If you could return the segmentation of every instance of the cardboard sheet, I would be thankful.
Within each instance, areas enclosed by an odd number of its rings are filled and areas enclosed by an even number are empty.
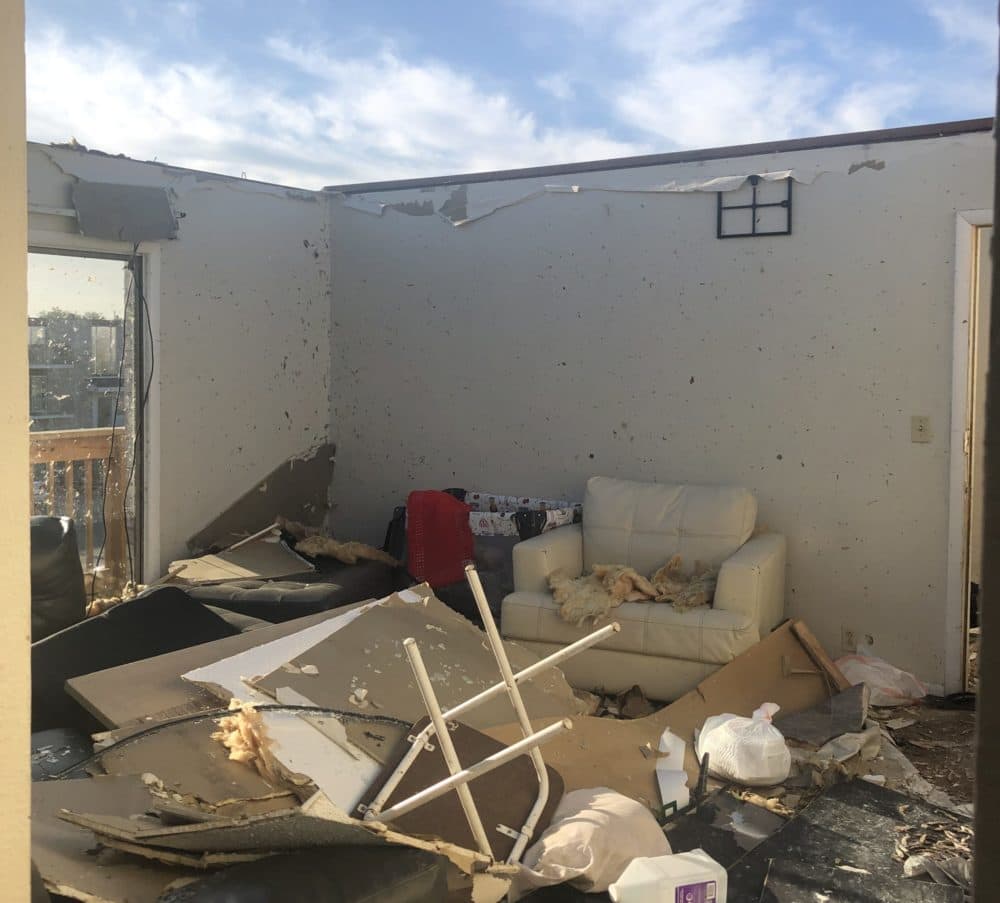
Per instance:
[[[685,763],[690,788],[696,785],[698,768],[693,748],[694,735],[708,716],[727,712],[748,717],[763,702],[776,702],[784,712],[795,712],[817,705],[835,693],[839,675],[818,664],[800,636],[806,636],[819,649],[819,645],[802,621],[788,621],[674,703],[646,718],[624,721],[583,716],[573,718],[574,729],[548,743],[543,750],[544,759],[562,774],[567,791],[605,785],[654,809],[659,808],[659,792],[655,778],[656,758],[646,758],[640,750],[648,743],[655,749],[666,727],[687,744]],[[516,725],[512,724],[486,730],[487,734],[508,744],[522,736]],[[546,725],[544,719],[534,718],[532,723],[536,730]]]
[[[279,667],[253,684],[275,697],[286,688],[322,707],[371,712],[413,722],[427,714],[402,644],[407,637],[415,637],[442,708],[451,707],[499,682],[500,672],[482,631],[431,595],[424,604],[411,605],[392,597],[382,605],[370,609],[322,641],[290,660],[293,670]],[[560,672],[553,669],[520,686],[527,710],[533,717],[545,719],[576,715],[582,708]],[[513,712],[505,694],[463,715],[462,721],[478,729],[511,721]],[[515,672],[538,660],[532,653],[508,642],[507,652]],[[316,674],[303,673],[306,666]]]
[[[150,794],[136,777],[107,776],[87,779],[37,782],[32,785],[32,856],[48,891],[87,900],[128,901],[132,903],[153,903],[170,883],[178,879],[197,876],[198,872],[191,869],[154,863],[116,851],[105,851],[94,855],[95,839],[91,831],[66,823],[57,814],[62,807],[78,808],[105,815],[125,816],[149,806]]]

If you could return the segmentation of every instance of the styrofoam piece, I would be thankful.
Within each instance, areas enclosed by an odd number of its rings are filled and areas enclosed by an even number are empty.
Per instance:
[[[329,799],[346,813],[352,812],[373,782],[378,778],[383,766],[361,749],[350,743],[345,734],[336,742],[293,712],[265,711],[260,713],[266,730],[271,752],[280,763],[291,772],[308,776]],[[331,727],[336,720],[331,716]]]
[[[665,807],[674,803],[678,811],[690,803],[690,792],[687,786],[687,776],[684,766],[686,747],[685,741],[673,734],[668,727],[661,736],[658,747],[661,757],[657,760],[655,769],[662,802]]]

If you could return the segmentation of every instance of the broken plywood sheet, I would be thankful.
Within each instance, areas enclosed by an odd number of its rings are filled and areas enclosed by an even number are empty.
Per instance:
[[[646,758],[640,750],[649,743],[655,749],[666,727],[687,743],[685,766],[692,788],[697,781],[698,767],[694,752],[694,735],[708,716],[726,712],[749,717],[762,702],[776,702],[785,712],[797,712],[821,703],[835,691],[833,675],[814,660],[815,652],[802,643],[800,635],[812,636],[802,621],[787,622],[675,702],[649,717],[627,721],[581,716],[573,719],[574,729],[546,744],[543,757],[563,776],[567,791],[605,785],[656,810],[660,804],[655,777],[656,757]],[[484,731],[501,742],[510,743],[520,739],[521,731],[515,723]],[[529,707],[535,731],[547,724]]]
[[[288,547],[281,539],[280,530],[275,526],[224,551],[197,558],[172,561],[168,568],[168,582],[184,584],[212,584],[245,579],[276,579],[295,576],[313,572],[315,568],[311,563]]]
[[[480,853],[432,838],[421,838],[402,834],[376,822],[362,822],[349,818],[320,792],[308,800],[295,812],[269,815],[239,820],[215,820],[209,824],[169,827],[144,817],[126,817],[61,811],[60,817],[70,823],[91,830],[101,838],[146,845],[162,851],[229,853],[269,852],[335,845],[399,844],[444,856],[474,881],[473,899],[485,903],[502,899],[518,867],[495,863]]]
[[[39,782],[32,784],[31,855],[49,892],[84,901],[125,901],[132,903],[152,903],[175,880],[197,876],[196,870],[144,861],[118,851],[102,851],[95,854],[95,841],[92,832],[64,822],[56,815],[62,807],[75,807],[103,814],[129,815],[149,806],[151,798],[146,787],[135,777],[105,776],[94,778]]]
[[[531,759],[525,754],[491,772],[474,779],[468,784],[483,822],[495,859],[507,860],[516,839],[496,829],[500,825],[520,831],[537,799],[538,779]],[[391,825],[400,832],[420,836],[435,836],[467,848],[474,848],[476,844],[457,795],[449,792],[394,820]],[[385,804],[385,809],[450,776],[439,745],[431,737],[432,749],[424,749],[408,770]],[[451,738],[460,762],[469,766],[503,750],[502,744],[462,723],[456,723]],[[563,796],[563,782],[557,772],[549,767],[550,788],[547,804],[541,814],[531,842],[548,827],[553,813]],[[364,802],[373,800],[411,745],[405,739],[397,750],[391,765],[365,795]],[[417,736],[427,727],[429,719],[425,717],[413,725],[413,734]]]
[[[273,521],[277,514],[281,514],[311,526],[320,526],[329,508],[327,494],[332,480],[335,445],[326,443],[287,460],[281,464],[213,521],[187,541],[187,545],[194,553],[228,547],[259,525]]]
[[[206,718],[165,725],[154,732],[127,739],[100,754],[100,763],[108,774],[152,774],[161,780],[167,793],[193,797],[213,808],[230,809],[239,802],[254,801],[271,808],[294,808],[300,801],[288,788],[266,780],[255,771],[229,759],[226,750],[210,736],[218,727],[215,718]]]
[[[267,857],[269,853],[190,853],[164,850],[107,837],[103,837],[101,843],[107,848],[170,866],[177,866],[199,871],[218,868],[246,862],[252,862]]]
[[[291,659],[291,670],[280,666],[253,684],[276,698],[287,689],[322,707],[349,710],[353,707],[414,723],[427,713],[402,645],[406,638],[415,637],[442,708],[452,707],[500,682],[500,672],[482,631],[431,595],[421,604],[408,604],[393,596],[381,605],[373,607],[313,647]],[[559,670],[553,668],[520,686],[525,706],[534,718],[575,716],[582,707]],[[509,722],[513,716],[509,701],[504,694],[463,715],[463,721],[477,728]],[[533,654],[513,644],[504,643],[515,672],[538,660]]]
[[[203,688],[182,679],[183,674],[334,618],[370,602],[360,602],[352,605],[277,624],[97,672],[72,678],[66,682],[67,692],[105,725],[112,728],[134,725],[144,726],[151,720],[162,720],[220,708],[220,699]]]
[[[225,853],[276,852],[334,845],[375,844],[380,842],[376,834],[358,824],[315,817],[305,814],[301,809],[240,819],[224,819],[203,823],[170,826],[156,823],[151,819],[64,809],[59,815],[65,822],[93,831],[96,835],[127,843],[145,845],[165,850],[195,853]]]

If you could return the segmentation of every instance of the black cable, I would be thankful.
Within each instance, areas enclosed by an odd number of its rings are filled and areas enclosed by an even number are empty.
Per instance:
[[[138,253],[138,243],[135,243],[131,262],[133,290],[137,293],[142,317],[142,325],[149,335],[149,372],[137,411],[137,422],[133,437],[132,455],[123,497],[123,518],[129,569],[129,580],[135,583],[135,575],[131,540],[128,528],[128,494],[131,488],[135,473],[140,441],[145,428],[145,416],[155,368],[155,352],[148,305],[140,276],[137,280],[135,267],[141,265],[141,259]]]
[[[165,721],[157,722],[119,740],[96,752],[88,758],[52,775],[48,776],[45,780],[57,780],[99,762],[105,754],[147,736],[173,726],[203,720],[211,720],[235,714],[239,711],[226,707],[191,714]],[[301,705],[269,704],[257,705],[249,704],[257,712],[277,711],[318,715],[325,715],[376,724],[387,724],[409,730],[412,726],[411,722],[389,716],[362,713],[317,706]]]

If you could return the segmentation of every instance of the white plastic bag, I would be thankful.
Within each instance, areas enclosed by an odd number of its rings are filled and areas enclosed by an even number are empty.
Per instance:
[[[927,695],[927,689],[923,683],[913,675],[897,668],[881,658],[857,654],[844,656],[836,661],[837,666],[852,685],[863,683],[867,684],[871,693],[870,704],[876,706],[895,706],[908,704]]]
[[[696,750],[699,761],[709,753],[709,773],[717,777],[749,785],[766,786],[780,784],[788,777],[791,765],[791,756],[782,734],[771,722],[779,706],[773,703],[765,703],[748,718],[727,713],[707,718],[697,739]]]
[[[670,854],[671,849],[662,829],[646,806],[605,787],[572,791],[566,794],[555,811],[550,825],[525,853],[509,892],[511,900],[517,900],[538,888],[565,882],[587,893],[601,893],[618,878],[635,857],[657,857]]]

